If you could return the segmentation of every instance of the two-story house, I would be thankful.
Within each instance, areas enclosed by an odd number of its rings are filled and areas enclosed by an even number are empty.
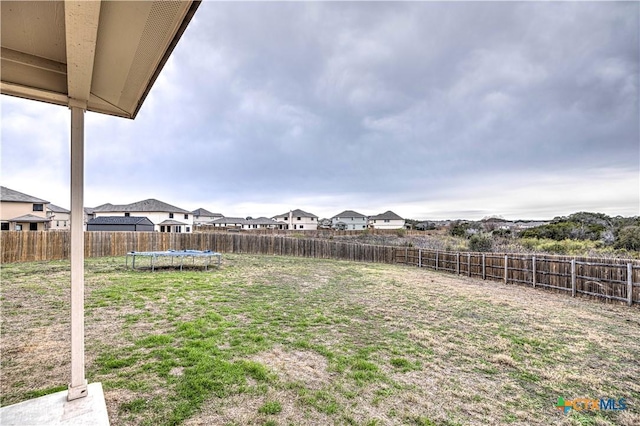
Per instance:
[[[331,226],[333,229],[348,230],[363,230],[367,228],[367,217],[364,215],[354,211],[350,210],[346,210],[339,214],[332,217],[331,220]]]
[[[50,220],[47,216],[47,209],[48,201],[1,186],[0,189],[0,229],[4,231],[42,231],[47,230]]]
[[[47,216],[50,220],[49,227],[50,230],[61,230],[66,231],[70,230],[70,211],[68,210],[53,204],[47,204]]]
[[[200,208],[190,212],[193,216],[193,221],[194,225],[210,225],[212,221],[225,217],[219,213],[212,213],[204,208]]]
[[[281,226],[282,229],[297,230],[317,230],[318,222],[318,217],[313,214],[305,212],[299,209],[296,209],[283,214],[272,217],[274,220],[284,222]]]
[[[403,229],[405,226],[405,220],[398,215],[391,211],[387,211],[387,212],[377,215],[369,217],[368,224],[369,228],[380,229]]]
[[[193,216],[191,212],[155,199],[145,200],[125,205],[114,205],[109,203],[93,208],[93,214],[95,218],[107,216],[142,217],[148,218],[154,225],[154,231],[164,232],[189,233],[193,231]]]

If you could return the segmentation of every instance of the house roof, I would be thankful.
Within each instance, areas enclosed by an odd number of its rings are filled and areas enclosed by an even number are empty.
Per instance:
[[[21,216],[11,219],[9,219],[9,222],[24,223],[35,223],[48,222],[51,220],[48,218],[44,218],[39,216],[31,215],[33,214],[29,214]]]
[[[236,217],[221,217],[223,218],[216,219],[212,221],[211,222],[211,223],[216,224],[220,223],[221,224],[226,224],[230,223],[235,224],[246,224],[248,219]]]
[[[391,211],[387,211],[387,212],[374,216],[369,217],[370,220],[404,220],[400,216]]]
[[[53,204],[49,203],[47,206],[48,210],[49,210],[55,213],[70,213],[70,211],[68,210]]]
[[[1,60],[1,93],[66,106],[78,101],[87,103],[87,110],[134,119],[156,79],[198,8],[200,1],[42,1],[13,1],[5,0],[1,2],[0,23],[2,43]]]
[[[350,210],[346,210],[341,213],[334,216],[331,218],[348,218],[346,217],[352,218],[350,217],[357,218],[366,218],[366,216],[357,212]]]
[[[0,189],[0,201],[7,202],[38,203],[47,204],[50,202],[39,198],[29,195],[1,186]]]
[[[291,211],[292,216],[295,217],[309,217],[316,218],[319,217],[315,215],[301,210],[300,209],[296,209]],[[279,215],[274,216],[274,218],[279,217],[288,217],[290,212],[286,212],[286,213]]]
[[[164,221],[157,224],[160,225],[174,225],[181,226],[188,225],[188,224],[171,219],[168,219]]]
[[[193,215],[200,216],[208,216],[212,217],[217,216],[223,216],[222,214],[218,213],[212,213],[209,211],[203,208],[200,208],[191,212]]]
[[[91,219],[86,224],[93,225],[128,225],[143,224],[154,225],[147,217],[141,217],[133,216],[129,217],[119,216],[104,216]]]
[[[155,199],[149,199],[125,205],[114,205],[109,203],[93,208],[94,212],[160,212],[181,213],[190,214],[191,212],[171,205]]]
[[[260,218],[246,220],[247,223],[251,225],[276,225],[283,224],[283,222],[280,222],[273,219],[264,217],[260,217]]]

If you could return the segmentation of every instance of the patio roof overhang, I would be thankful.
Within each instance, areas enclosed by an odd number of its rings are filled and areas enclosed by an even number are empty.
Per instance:
[[[198,7],[200,1],[75,1],[52,0],[48,1],[1,1],[1,70],[1,93],[24,98],[68,106],[75,100],[80,101],[86,110],[134,119],[139,111],[153,84]]]

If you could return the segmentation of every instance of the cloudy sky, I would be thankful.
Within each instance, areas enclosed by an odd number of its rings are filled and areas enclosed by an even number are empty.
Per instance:
[[[303,2],[203,2],[135,121],[86,113],[86,205],[123,204],[153,197],[191,211],[201,207],[230,216],[273,216],[297,207],[328,218],[348,208],[371,215],[391,209],[406,218],[426,219],[502,217],[541,219],[587,210],[627,216],[640,214],[640,113],[639,109],[640,3],[634,2],[507,3],[503,2]],[[2,96],[2,185],[69,208],[69,111],[65,108]]]

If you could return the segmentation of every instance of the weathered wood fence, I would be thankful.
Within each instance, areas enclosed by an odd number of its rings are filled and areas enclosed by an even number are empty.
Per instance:
[[[626,302],[630,306],[634,303],[640,303],[640,262],[626,259],[604,259],[547,255],[533,255],[463,252],[447,252],[406,247],[395,249],[395,262],[398,263],[490,280],[529,285],[533,287],[548,288],[569,293],[574,297],[579,294]]]
[[[640,261],[620,259],[604,259],[547,255],[533,255],[439,251],[406,247],[396,247],[369,245],[314,238],[301,238],[276,235],[260,235],[240,233],[199,233],[85,232],[85,257],[122,256],[131,251],[183,250],[188,249],[217,251],[223,253],[241,253],[309,257],[380,263],[396,263],[420,267],[472,277],[564,291],[574,296],[581,294],[611,300],[623,301],[629,304],[640,303]],[[70,240],[68,232],[35,232],[3,231],[0,235],[0,243],[2,263],[67,259],[69,255]]]

